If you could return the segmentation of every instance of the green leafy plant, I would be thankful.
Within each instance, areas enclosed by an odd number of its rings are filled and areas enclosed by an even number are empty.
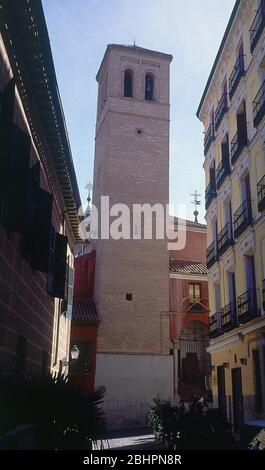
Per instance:
[[[177,406],[168,401],[162,400],[158,398],[154,400],[154,404],[150,409],[148,417],[149,423],[152,428],[155,435],[161,439],[170,449],[187,449],[191,450],[196,449],[230,449],[235,447],[235,442],[226,419],[218,409],[209,409],[205,406],[195,405],[191,406],[187,411],[183,405]]]
[[[27,376],[19,374],[0,375],[0,407],[1,417],[0,432],[3,437],[19,426],[31,427],[34,432],[36,449],[66,449],[91,448],[92,444],[102,440],[105,436],[105,424],[102,406],[105,391],[104,387],[99,387],[93,392],[87,391],[83,386],[81,381],[73,380],[69,376],[58,374],[49,374],[41,376]]]

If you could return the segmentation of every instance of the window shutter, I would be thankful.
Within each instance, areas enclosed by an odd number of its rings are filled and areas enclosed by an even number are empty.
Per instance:
[[[228,141],[221,143],[222,157],[223,167],[228,168],[229,166],[229,146]]]
[[[1,122],[2,110],[2,101],[3,93],[1,89],[0,90],[0,120]]]
[[[10,159],[10,148],[12,140],[10,137],[10,131],[9,126],[12,125],[15,97],[15,83],[14,79],[11,79],[1,94],[1,102],[0,125],[0,144],[1,148],[0,157],[0,222],[4,223],[5,221],[6,203],[5,199],[7,187],[7,176],[9,171]]]
[[[50,251],[49,254],[49,270],[47,280],[48,287],[48,291],[52,296],[53,294],[53,283],[54,269],[55,249],[55,243],[56,235],[55,228],[52,224],[51,231]]]
[[[36,198],[34,208],[32,229],[31,236],[30,257],[32,268],[48,273],[49,269],[49,259],[51,235],[52,213],[53,195],[45,190],[40,188],[36,191]]]
[[[72,317],[73,299],[74,281],[74,268],[69,266],[69,277],[68,290],[68,294],[67,313],[67,318],[71,319]]]
[[[56,233],[55,242],[54,268],[53,275],[53,296],[59,298],[64,299],[65,289],[66,266],[67,246],[68,240],[67,236]]]
[[[9,137],[12,141],[10,148],[10,164],[8,178],[7,205],[6,209],[7,211],[7,228],[16,232],[21,235],[25,234],[27,226],[30,182],[30,169],[31,147],[31,139],[29,135],[17,126],[12,125],[9,129],[13,131]]]
[[[13,122],[13,118],[15,101],[15,80],[13,77],[8,83],[4,89],[3,92],[2,98],[1,115],[1,119],[4,125],[6,126],[12,123]]]

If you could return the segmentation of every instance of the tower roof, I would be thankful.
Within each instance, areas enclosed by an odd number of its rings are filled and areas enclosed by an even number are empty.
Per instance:
[[[120,49],[129,51],[131,53],[154,56],[162,58],[167,60],[171,62],[173,58],[174,57],[170,54],[153,50],[152,50],[138,46],[134,44],[133,45],[117,44],[108,44],[103,58],[97,74],[96,79],[98,79],[100,73],[103,65],[110,51],[111,50],[116,49]]]

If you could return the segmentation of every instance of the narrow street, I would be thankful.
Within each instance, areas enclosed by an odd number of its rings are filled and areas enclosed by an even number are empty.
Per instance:
[[[156,441],[154,436],[149,428],[136,428],[138,429],[116,430],[110,432],[110,438],[103,443],[105,449],[109,448],[115,450],[156,450],[163,449],[163,446],[160,442]]]

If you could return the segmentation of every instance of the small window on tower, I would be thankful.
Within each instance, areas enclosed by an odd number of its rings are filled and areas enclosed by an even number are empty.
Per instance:
[[[153,75],[152,75],[148,73],[145,77],[145,100],[151,101],[155,98],[153,96],[154,94],[154,80]]]
[[[124,97],[133,97],[133,72],[130,70],[126,70],[124,74]]]
[[[133,295],[132,297],[132,293],[126,293],[126,300],[128,301],[132,301]]]

